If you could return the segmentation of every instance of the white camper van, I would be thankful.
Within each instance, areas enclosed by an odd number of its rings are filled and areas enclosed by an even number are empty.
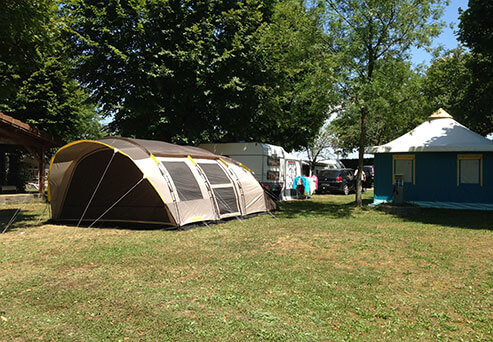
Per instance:
[[[301,176],[301,161],[285,151],[282,147],[274,145],[251,142],[247,143],[233,143],[201,144],[199,147],[220,155],[226,156],[238,161],[250,169],[256,178],[264,188],[273,192],[282,199],[296,198],[296,191],[292,189],[294,180],[297,176]]]

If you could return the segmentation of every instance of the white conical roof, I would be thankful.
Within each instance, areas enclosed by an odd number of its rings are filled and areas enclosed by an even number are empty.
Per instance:
[[[429,119],[411,131],[400,137],[384,145],[371,147],[367,149],[366,153],[415,152],[493,152],[493,141],[490,140],[472,131],[454,120],[450,114],[449,114],[441,108],[431,115]]]

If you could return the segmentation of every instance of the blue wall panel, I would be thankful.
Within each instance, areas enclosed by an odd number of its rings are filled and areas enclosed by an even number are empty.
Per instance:
[[[461,184],[457,187],[457,157],[458,153],[452,153],[423,152],[419,153],[414,153],[415,157],[415,184],[409,183],[405,183],[404,188],[404,197],[405,201],[421,201],[444,202],[471,203],[484,203],[493,204],[493,153],[481,153],[483,156],[483,185],[475,184]],[[391,201],[393,198],[392,169],[392,153],[375,154],[375,202],[386,201]]]

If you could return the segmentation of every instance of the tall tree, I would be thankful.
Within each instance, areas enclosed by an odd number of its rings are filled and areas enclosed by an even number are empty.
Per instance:
[[[493,22],[490,20],[493,15],[493,2],[489,1],[473,0],[469,0],[468,7],[460,16],[459,29],[459,40],[471,49],[471,54],[463,53],[467,68],[469,72],[468,74],[471,78],[470,83],[465,87],[468,91],[464,102],[462,108],[468,121],[465,123],[471,126],[475,130],[484,135],[493,132]]]
[[[12,111],[18,89],[22,86],[22,82],[38,69],[44,52],[50,49],[50,37],[54,27],[50,25],[55,9],[55,3],[51,0],[29,1],[5,0],[0,3],[0,56],[0,111],[7,112]]]
[[[271,22],[257,31],[258,43],[256,47],[256,57],[261,63],[264,78],[257,88],[260,101],[257,120],[264,123],[257,132],[257,139],[279,142],[287,149],[314,147],[326,140],[322,126],[329,116],[329,109],[339,98],[334,90],[335,76],[334,70],[336,66],[334,55],[326,49],[324,43],[327,35],[323,32],[322,9],[318,6],[309,7],[303,0],[286,0],[278,3],[274,8]]]
[[[65,43],[61,35],[60,26],[63,21],[58,15],[58,8],[55,0],[5,0],[0,2],[0,111],[33,125],[50,133],[65,141],[86,137],[99,137],[102,133],[95,107],[91,102],[87,93],[73,78],[71,62],[65,52]],[[9,184],[16,184],[20,190],[27,180],[21,167],[22,150],[11,151],[9,153],[9,171],[7,176]],[[1,160],[5,159],[4,151],[1,151]]]
[[[81,81],[93,91],[93,96],[106,112],[114,117],[112,125],[115,132],[123,135],[192,144],[209,141],[261,140],[284,145],[288,149],[302,145],[321,124],[319,118],[325,112],[313,110],[328,94],[302,85],[303,81],[308,85],[320,79],[323,59],[315,64],[315,58],[307,58],[316,48],[309,46],[321,28],[300,1],[289,1],[289,12],[272,0],[219,1],[171,0],[132,1],[128,0],[68,0],[62,8],[71,21],[68,27]],[[311,118],[311,113],[322,113]],[[310,49],[304,51],[299,44]]]
[[[381,86],[378,75],[388,68],[387,73],[392,73],[397,62],[409,59],[409,49],[414,46],[421,47],[430,45],[432,38],[439,34],[442,24],[439,20],[443,10],[442,1],[438,0],[427,1],[417,0],[345,0],[341,1],[327,0],[327,29],[331,38],[328,42],[328,48],[340,55],[341,85],[345,99],[343,113],[354,116],[358,124],[357,128],[359,156],[358,167],[358,173],[362,174],[364,150],[367,143],[368,122],[374,113],[374,103],[377,101]],[[361,178],[357,178],[356,205],[362,206],[361,189]],[[376,118],[372,118],[371,124],[376,123]]]
[[[366,146],[383,144],[405,133],[423,121],[431,112],[422,109],[424,105],[423,88],[423,76],[421,72],[413,69],[410,63],[400,60],[387,60],[380,63],[379,71],[374,76],[374,97],[369,105],[368,122],[366,130]],[[328,129],[333,138],[333,147],[343,155],[350,153],[359,148],[360,128],[360,116],[359,107],[347,104],[337,117],[330,124]]]
[[[302,150],[307,154],[307,158],[309,163],[310,170],[314,173],[316,165],[319,161],[323,159],[327,159],[333,156],[330,149],[334,146],[333,142],[333,138],[328,129],[325,125],[321,127],[319,132],[312,141],[307,144]]]
[[[72,71],[67,61],[62,57],[45,57],[43,62],[36,71],[23,81],[17,92],[15,103],[15,109],[12,114],[17,118],[50,133],[67,142],[77,139],[102,137],[103,133],[99,115],[86,90],[80,87],[71,75]]]
[[[0,111],[10,114],[16,118],[34,125],[66,141],[84,137],[96,137],[101,135],[101,127],[95,107],[90,101],[87,92],[73,79],[71,62],[65,51],[66,42],[62,38],[60,27],[64,20],[58,16],[58,8],[55,0],[23,1],[6,0],[0,3],[0,66]]]

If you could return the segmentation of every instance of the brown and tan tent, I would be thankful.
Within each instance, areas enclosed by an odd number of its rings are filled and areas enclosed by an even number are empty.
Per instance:
[[[52,210],[52,218],[56,221],[70,221],[79,224],[91,225],[97,222],[122,222],[180,226],[202,221],[211,221],[269,211],[275,208],[276,204],[268,197],[248,169],[239,163],[196,147],[183,146],[157,141],[112,137],[97,140],[82,140],[71,143],[61,148],[53,157],[50,164],[48,194]]]

